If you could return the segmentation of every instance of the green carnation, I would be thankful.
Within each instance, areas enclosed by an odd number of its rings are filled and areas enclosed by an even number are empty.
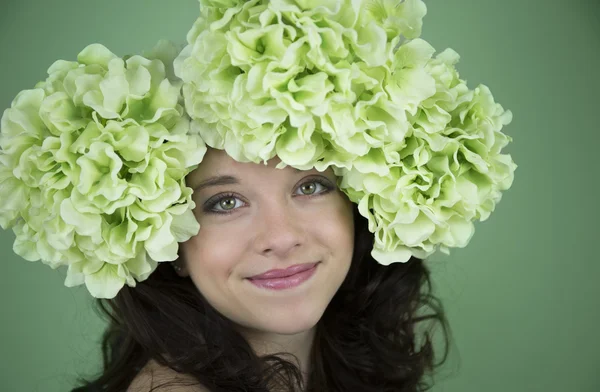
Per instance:
[[[383,264],[406,260],[412,255],[423,258],[439,250],[448,253],[450,248],[467,246],[474,232],[473,222],[487,220],[502,196],[502,192],[511,187],[516,167],[510,156],[500,152],[512,139],[501,132],[502,127],[512,121],[512,113],[495,102],[489,89],[482,84],[474,90],[469,90],[454,68],[459,58],[458,53],[448,49],[426,64],[425,70],[435,81],[436,93],[419,103],[418,109],[407,117],[408,130],[400,143],[388,143],[381,148],[371,148],[367,156],[357,158],[353,165],[335,170],[342,178],[340,186],[359,207],[361,214],[369,219],[370,230],[375,233],[373,257]],[[327,161],[317,163],[323,167]]]
[[[381,131],[373,130],[372,135],[364,131],[380,120],[390,126],[401,127],[405,122],[401,105],[381,98],[386,93],[381,79],[385,74],[401,36],[415,37],[419,36],[426,5],[419,1],[408,0],[400,4],[392,2],[328,1],[309,2],[252,0],[223,2],[201,1],[201,15],[187,36],[189,44],[175,61],[175,73],[186,82],[183,87],[186,108],[193,120],[193,126],[211,147],[226,150],[235,160],[258,162],[267,160],[277,155],[285,164],[309,168],[329,148],[351,157],[368,151],[370,144],[383,143]],[[354,111],[361,121],[344,124],[343,130],[330,123],[344,121],[348,113]]]
[[[201,160],[207,148],[199,135],[192,133],[189,120],[182,106],[181,85],[172,72],[172,62],[179,49],[162,40],[147,57],[135,56],[118,57],[102,45],[92,43],[79,54],[76,61],[56,61],[48,70],[48,78],[30,90],[21,91],[1,118],[0,144],[0,224],[4,229],[12,228],[16,236],[14,251],[29,261],[40,260],[53,268],[68,266],[66,286],[85,284],[94,297],[113,298],[124,284],[135,287],[136,281],[145,280],[161,261],[171,261],[177,258],[178,243],[198,233],[199,226],[193,214],[192,190],[186,186],[185,177]]]
[[[375,239],[372,255],[383,264],[408,260],[411,255],[426,257],[435,251],[464,246],[473,235],[473,221],[487,219],[504,191],[510,187],[516,166],[510,156],[500,152],[511,139],[500,130],[511,122],[512,114],[494,101],[489,89],[482,85],[471,91],[455,69],[459,54],[449,49],[434,57],[435,49],[420,37],[426,7],[422,0],[325,0],[282,0],[218,1],[201,0],[201,14],[188,34],[188,44],[175,61],[174,72],[184,81],[183,92],[187,112],[192,119],[192,127],[211,147],[224,150],[237,161],[260,163],[277,156],[283,161],[278,167],[292,166],[301,169],[332,167],[340,178],[340,186],[368,220]]]

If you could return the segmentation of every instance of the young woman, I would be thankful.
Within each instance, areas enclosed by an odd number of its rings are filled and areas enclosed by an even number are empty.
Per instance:
[[[449,332],[442,306],[430,293],[430,277],[426,266],[419,258],[386,266],[378,264],[370,255],[374,237],[355,206],[337,187],[337,180],[332,171],[276,169],[276,157],[266,165],[236,162],[222,150],[209,149],[199,167],[189,175],[189,185],[194,188],[195,214],[201,226],[200,232],[182,245],[179,259],[173,265],[163,264],[145,281],[132,288],[124,287],[113,300],[99,300],[111,321],[104,342],[105,370],[98,379],[74,391],[415,391],[425,388],[424,376],[435,367],[431,334],[436,326],[445,334]],[[274,272],[287,270],[288,278],[276,278]]]
[[[85,381],[74,391],[349,392],[415,392],[429,389],[428,377],[447,357],[451,333],[441,304],[431,292],[430,273],[424,260],[436,251],[466,246],[474,232],[473,221],[487,219],[512,181],[516,164],[501,150],[511,139],[500,131],[513,117],[496,102],[485,85],[470,90],[454,68],[459,54],[449,49],[434,57],[434,48],[419,37],[426,8],[421,0],[389,1],[201,0],[201,14],[187,36],[188,44],[182,51],[163,43],[148,55],[119,57],[97,43],[84,48],[75,62],[58,61],[49,68],[49,79],[19,94],[2,118],[0,154],[0,224],[16,232],[15,251],[28,260],[68,266],[66,285],[86,284],[110,322],[104,338],[104,370],[95,380]],[[432,335],[437,330],[443,334],[444,349],[434,351]]]

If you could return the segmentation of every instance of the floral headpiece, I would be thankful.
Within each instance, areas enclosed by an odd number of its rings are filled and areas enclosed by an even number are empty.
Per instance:
[[[324,170],[331,167],[339,179],[339,186],[364,215],[375,238],[371,256],[380,263],[405,262],[413,255],[424,259],[438,250],[448,254],[450,248],[466,246],[474,232],[473,222],[487,219],[513,180],[516,166],[509,155],[500,152],[512,139],[500,130],[512,121],[512,113],[496,103],[485,85],[470,90],[455,68],[460,56],[449,48],[434,57],[434,48],[419,37],[427,6],[420,0],[200,0],[200,16],[189,31],[183,51],[163,41],[148,55],[119,58],[101,45],[90,45],[79,54],[77,62],[58,61],[50,67],[46,81],[19,93],[2,117],[0,143],[0,225],[16,232],[14,251],[29,261],[40,260],[54,268],[68,265],[66,286],[85,284],[94,297],[113,298],[122,287],[145,280],[160,262],[176,260],[178,244],[198,234],[199,226],[192,212],[195,205],[184,179],[202,160],[207,146],[223,150],[236,161],[261,163],[277,156],[282,167]]]

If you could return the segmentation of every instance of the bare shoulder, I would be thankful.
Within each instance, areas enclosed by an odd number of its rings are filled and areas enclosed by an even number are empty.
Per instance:
[[[138,374],[134,379],[127,390],[127,392],[211,392],[199,384],[187,386],[186,384],[194,384],[194,379],[190,376],[184,375],[176,372],[170,368],[160,365],[151,359]],[[166,385],[160,388],[160,385],[169,382],[177,382],[183,384],[174,386]]]

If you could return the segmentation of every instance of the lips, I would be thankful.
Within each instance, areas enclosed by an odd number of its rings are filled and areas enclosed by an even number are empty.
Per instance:
[[[308,263],[304,264],[297,264],[285,269],[276,269],[270,270],[262,274],[257,275],[249,277],[248,279],[253,280],[260,280],[280,278],[288,277],[310,269],[314,267],[317,263]]]

